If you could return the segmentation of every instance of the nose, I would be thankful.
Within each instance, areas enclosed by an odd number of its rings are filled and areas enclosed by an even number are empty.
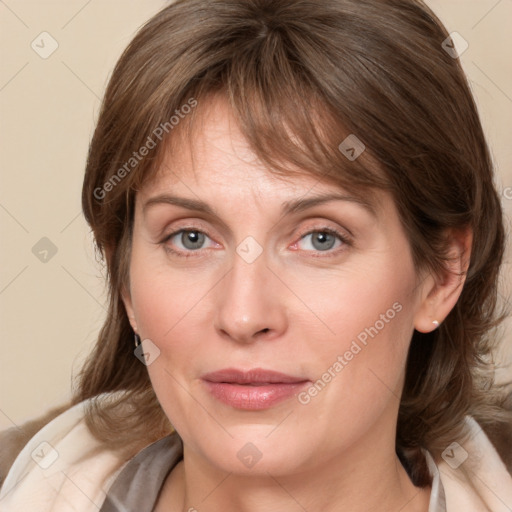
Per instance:
[[[252,343],[258,340],[270,340],[275,339],[282,335],[287,329],[287,309],[285,304],[286,296],[283,285],[267,265],[263,252],[253,263],[248,263],[235,253],[233,267],[225,276],[216,288],[216,306],[214,326],[220,336],[238,343]]]

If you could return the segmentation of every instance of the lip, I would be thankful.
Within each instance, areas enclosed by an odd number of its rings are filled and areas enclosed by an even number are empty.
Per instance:
[[[279,372],[258,368],[247,371],[229,368],[203,375],[202,379],[211,395],[222,402],[235,408],[247,410],[260,410],[269,408],[293,396],[302,388],[311,382],[303,377],[292,376]]]

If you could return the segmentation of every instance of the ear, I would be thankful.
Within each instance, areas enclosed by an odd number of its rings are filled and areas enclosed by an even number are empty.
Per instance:
[[[125,288],[127,287],[122,286],[121,292],[121,297],[124,304],[127,315],[131,326],[135,333],[138,333],[137,323],[135,317],[134,311],[131,298],[130,291]]]
[[[462,229],[450,229],[445,234],[449,242],[448,252],[444,270],[441,275],[429,275],[422,285],[420,304],[414,318],[414,326],[417,331],[427,333],[436,329],[445,319],[458,301],[464,285],[470,260],[473,233],[469,227]]]
[[[136,322],[132,303],[130,290],[123,284],[120,291],[121,297],[131,326],[134,332],[138,334],[137,326],[137,322]],[[105,246],[104,251],[105,257],[108,264],[110,266],[113,253],[113,247],[109,246]]]

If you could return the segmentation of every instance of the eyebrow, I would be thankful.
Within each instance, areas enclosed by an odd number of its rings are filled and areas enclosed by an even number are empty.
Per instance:
[[[372,216],[377,217],[373,204],[361,198],[344,194],[339,194],[328,193],[326,194],[319,194],[312,197],[298,199],[287,201],[282,204],[282,215],[294,213],[298,213],[318,205],[333,201],[343,201],[355,203],[359,205],[369,212]],[[165,194],[162,194],[151,198],[146,201],[143,206],[143,214],[150,207],[161,204],[167,204],[176,206],[214,216],[216,215],[212,207],[205,202],[191,198],[187,198]]]

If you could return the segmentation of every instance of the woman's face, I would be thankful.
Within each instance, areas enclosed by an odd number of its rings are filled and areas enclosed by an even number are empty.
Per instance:
[[[144,341],[149,374],[162,408],[183,439],[187,456],[230,473],[293,474],[349,456],[363,465],[394,453],[396,419],[409,343],[421,306],[423,290],[412,261],[410,248],[391,197],[381,192],[373,205],[351,196],[338,187],[310,176],[275,177],[258,161],[241,135],[226,104],[217,99],[204,111],[191,146],[183,145],[166,159],[159,176],[137,194],[130,273],[130,296],[124,298],[132,324]]]

